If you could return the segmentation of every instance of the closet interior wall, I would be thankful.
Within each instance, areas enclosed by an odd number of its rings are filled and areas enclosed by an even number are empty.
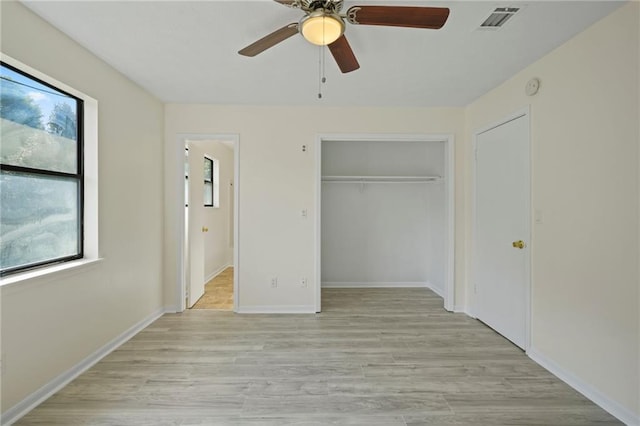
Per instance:
[[[419,141],[323,141],[321,156],[322,183],[321,206],[321,278],[323,287],[429,287],[442,295],[446,277],[446,237],[445,142]]]

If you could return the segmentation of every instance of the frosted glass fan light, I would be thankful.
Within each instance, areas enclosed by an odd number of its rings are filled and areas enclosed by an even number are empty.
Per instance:
[[[319,11],[319,14],[315,12],[304,18],[301,23],[301,32],[304,38],[311,43],[317,45],[329,45],[338,39],[344,33],[344,23],[339,17]]]

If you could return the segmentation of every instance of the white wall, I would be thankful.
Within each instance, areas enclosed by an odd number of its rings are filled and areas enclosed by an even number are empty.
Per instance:
[[[331,140],[322,142],[322,174],[337,176],[345,175],[384,176],[444,176],[444,142],[422,141],[335,141]]]
[[[315,141],[319,134],[336,133],[451,134],[461,138],[463,130],[463,110],[447,108],[438,109],[284,107],[256,107],[170,104],[166,106],[165,211],[165,300],[168,305],[176,305],[178,273],[176,263],[179,234],[177,202],[181,177],[180,173],[181,159],[177,134],[238,134],[240,141],[239,190],[239,265],[240,308],[273,307],[314,309],[315,212]],[[464,272],[462,263],[456,262],[456,280],[460,285]],[[300,288],[299,281],[303,275],[308,279],[308,288]],[[462,255],[464,240],[458,240],[456,255]],[[271,276],[278,276],[278,288],[270,288]],[[458,285],[456,299],[462,302],[464,289]],[[462,208],[462,187],[457,187],[457,201]],[[306,220],[301,217],[300,211],[306,208],[310,214]],[[457,161],[462,163],[462,150],[457,149]],[[462,216],[457,215],[456,225],[460,228]],[[302,151],[302,144],[309,146],[307,152]],[[321,115],[323,120],[308,120]]]
[[[471,139],[473,132],[506,116],[527,105],[531,104],[532,180],[533,208],[543,212],[543,224],[533,224],[532,257],[532,354],[539,359],[548,361],[594,392],[630,418],[640,416],[639,327],[638,212],[639,82],[639,3],[631,2],[524,70],[502,85],[471,104],[466,110],[467,152],[471,152]],[[524,95],[525,84],[531,77],[539,77],[542,83],[539,94],[531,98]],[[471,170],[470,154],[464,168]],[[470,188],[470,176],[467,174],[466,188]],[[467,214],[467,224],[471,224],[471,215]],[[467,189],[467,202],[471,195]]]
[[[387,183],[370,183],[363,186],[357,183],[331,183],[322,183],[322,282],[326,285],[337,285],[341,283],[379,283],[410,283],[426,285],[429,278],[428,264],[430,235],[427,224],[429,209],[427,190],[428,183],[393,184]]]
[[[160,102],[64,35],[59,32],[17,2],[2,2],[1,41],[2,52],[98,100],[99,116],[99,251],[104,260],[90,267],[52,279],[42,279],[1,287],[3,372],[2,377],[2,411],[6,411],[60,374],[66,371],[137,323],[158,313],[162,306],[162,230],[163,170],[162,136],[163,124],[163,108]]]

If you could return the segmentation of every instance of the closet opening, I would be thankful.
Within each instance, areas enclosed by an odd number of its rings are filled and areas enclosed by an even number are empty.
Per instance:
[[[318,138],[317,181],[316,311],[321,312],[321,288],[424,287],[442,297],[445,309],[453,311],[454,228],[453,189],[453,135],[323,135]]]

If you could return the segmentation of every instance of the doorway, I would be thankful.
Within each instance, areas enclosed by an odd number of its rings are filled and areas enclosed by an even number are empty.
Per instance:
[[[477,318],[524,350],[528,348],[529,335],[530,285],[530,197],[530,143],[528,111],[522,111],[475,134],[474,217],[474,313]]]
[[[453,187],[453,135],[362,135],[320,135],[317,140],[316,189],[316,311],[321,312],[321,287],[428,287],[442,297],[445,309],[453,311],[454,226]]]
[[[216,135],[190,134],[177,136],[182,153],[181,167],[183,171],[180,186],[181,200],[185,200],[180,205],[181,240],[179,245],[180,273],[177,292],[179,312],[189,308],[204,309],[237,310],[239,295],[238,223],[239,209],[238,203],[239,179],[239,135]]]

